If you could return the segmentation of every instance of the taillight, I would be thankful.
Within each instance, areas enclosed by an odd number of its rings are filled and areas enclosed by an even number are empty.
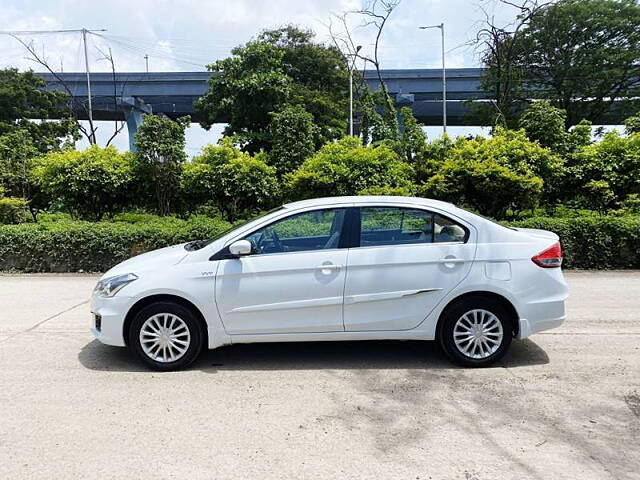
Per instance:
[[[532,256],[532,261],[542,268],[556,268],[562,266],[563,255],[561,246],[560,242],[556,242],[555,244],[533,257]]]

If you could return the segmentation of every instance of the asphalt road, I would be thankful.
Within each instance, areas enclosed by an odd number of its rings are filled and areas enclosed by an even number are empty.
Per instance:
[[[144,370],[125,350],[98,344],[88,332],[88,299],[96,276],[0,276],[0,476],[4,479],[49,478],[253,478],[464,479],[639,479],[640,471],[640,272],[568,273],[571,292],[567,321],[563,327],[513,344],[511,352],[497,368],[467,371],[451,365],[431,342],[393,342],[238,345],[207,352],[190,371],[160,374]]]

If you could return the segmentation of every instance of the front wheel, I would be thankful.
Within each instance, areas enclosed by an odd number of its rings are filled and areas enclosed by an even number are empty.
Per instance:
[[[455,361],[465,366],[476,367],[488,366],[503,357],[511,343],[513,330],[509,313],[500,303],[484,297],[473,297],[465,298],[447,309],[443,315],[439,338],[441,346],[447,355]]]
[[[153,369],[166,371],[183,369],[193,362],[202,350],[203,336],[200,324],[193,312],[181,305],[170,302],[157,302],[144,307],[137,313],[132,322],[129,331],[129,347],[140,359]]]

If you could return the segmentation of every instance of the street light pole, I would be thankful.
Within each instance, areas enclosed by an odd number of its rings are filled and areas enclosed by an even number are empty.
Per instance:
[[[443,133],[446,134],[447,130],[447,102],[446,79],[445,49],[445,32],[444,23],[438,24],[440,25],[424,26],[418,28],[422,29],[439,28],[441,31],[442,62],[442,85],[443,107],[442,111],[443,113]]]

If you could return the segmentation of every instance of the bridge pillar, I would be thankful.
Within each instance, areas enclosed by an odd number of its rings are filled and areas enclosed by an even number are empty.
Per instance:
[[[153,114],[151,106],[145,103],[136,97],[122,97],[121,101],[127,125],[129,137],[129,149],[132,153],[136,151],[135,140],[135,135],[139,127],[142,123],[143,119],[142,115],[145,113],[149,114]]]

